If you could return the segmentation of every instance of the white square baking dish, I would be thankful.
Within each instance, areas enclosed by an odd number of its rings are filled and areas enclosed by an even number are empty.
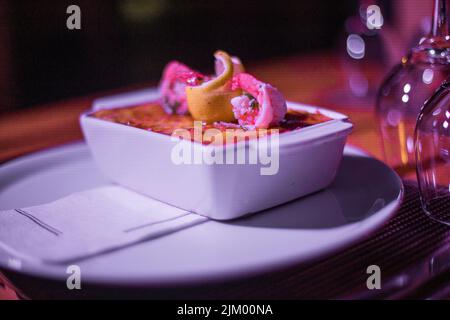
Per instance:
[[[267,164],[177,164],[172,161],[172,152],[176,144],[187,143],[198,152],[211,152],[211,148],[216,148],[214,152],[225,152],[227,148],[234,148],[235,153],[242,151],[249,152],[258,145],[257,140],[236,143],[223,147],[178,140],[169,136],[95,118],[88,115],[100,109],[132,106],[146,102],[154,101],[156,93],[153,89],[105,98],[95,101],[92,110],[81,115],[80,122],[85,137],[95,161],[102,172],[114,182],[118,184],[179,208],[218,220],[230,220],[276,206],[325,188],[331,184],[335,176],[342,158],[344,145],[352,127],[346,116],[329,110],[295,103],[288,103],[288,108],[313,112],[319,111],[333,120],[291,132],[279,134],[278,170],[275,175],[261,175],[261,168],[267,168]]]

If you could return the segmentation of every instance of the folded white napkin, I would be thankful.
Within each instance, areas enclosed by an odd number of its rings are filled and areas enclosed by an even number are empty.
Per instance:
[[[21,258],[35,259],[51,263],[66,263],[110,251],[165,235],[205,221],[207,218],[179,209],[118,186],[106,186],[74,194],[48,204],[15,210],[0,211],[0,246]]]

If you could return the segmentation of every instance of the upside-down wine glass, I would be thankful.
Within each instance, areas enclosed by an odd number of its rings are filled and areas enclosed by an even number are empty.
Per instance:
[[[386,162],[396,168],[415,169],[415,156],[414,131],[418,114],[425,101],[431,97],[435,91],[450,74],[450,40],[448,24],[448,12],[450,0],[435,0],[431,33],[422,39],[417,46],[413,48],[407,56],[403,57],[401,63],[392,70],[380,88],[377,99],[376,112],[381,132],[384,155]]]
[[[423,209],[430,217],[440,222],[450,225],[450,77],[440,87],[436,92],[424,105],[418,117],[415,135],[416,167],[417,176]],[[434,13],[438,21],[434,27],[437,37],[435,37],[433,43],[427,44],[430,46],[434,45],[435,54],[445,60],[443,63],[450,63],[450,44],[449,25],[450,1],[437,1],[438,3]]]

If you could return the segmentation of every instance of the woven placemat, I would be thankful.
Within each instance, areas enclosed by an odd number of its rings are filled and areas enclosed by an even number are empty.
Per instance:
[[[427,264],[432,262],[433,255],[450,242],[449,227],[435,222],[425,215],[421,208],[417,185],[412,182],[405,182],[405,196],[401,207],[393,219],[381,229],[362,242],[304,268],[287,270],[283,273],[267,275],[258,279],[252,283],[243,283],[231,293],[230,297],[283,298],[330,299],[360,297],[383,297],[397,296],[395,290],[400,291],[404,288],[414,289],[416,284],[422,284],[434,276]],[[382,278],[381,284],[389,286],[377,294],[368,290],[366,282],[368,278],[367,267],[373,265],[380,266]],[[449,202],[442,209],[448,211],[450,206]]]

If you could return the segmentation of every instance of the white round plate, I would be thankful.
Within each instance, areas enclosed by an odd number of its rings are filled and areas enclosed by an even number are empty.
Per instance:
[[[249,217],[230,222],[211,221],[153,240],[79,262],[84,282],[146,286],[223,280],[271,271],[297,264],[302,264],[331,253],[366,237],[392,217],[401,202],[403,191],[401,179],[388,167],[353,147],[346,147],[343,162],[333,185],[327,189],[312,195],[254,215]],[[108,180],[97,170],[85,144],[78,143],[43,151],[20,158],[0,166],[0,210],[16,208],[46,203],[78,191],[107,184]],[[67,279],[66,266],[48,265],[19,261],[0,249],[0,267],[45,278]]]

